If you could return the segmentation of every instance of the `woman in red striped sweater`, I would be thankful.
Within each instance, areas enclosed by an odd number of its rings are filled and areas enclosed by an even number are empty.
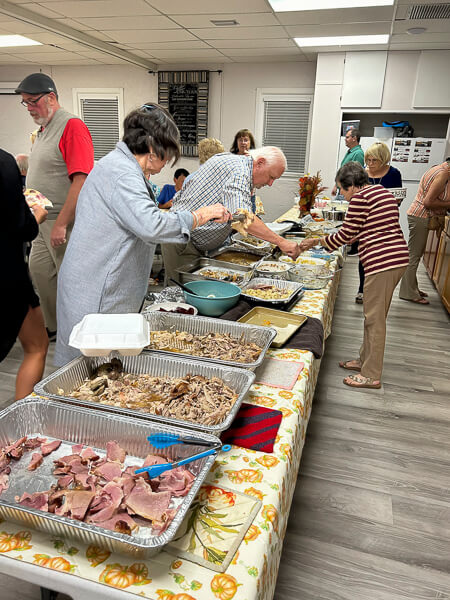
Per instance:
[[[330,250],[335,250],[341,246],[359,239],[359,256],[364,268],[365,276],[363,303],[364,319],[364,335],[359,358],[341,362],[339,366],[359,373],[344,378],[344,384],[359,388],[380,388],[384,354],[387,316],[394,290],[401,278],[408,264],[408,249],[399,224],[399,211],[397,201],[389,190],[380,185],[370,185],[367,173],[359,163],[349,162],[340,168],[336,176],[336,182],[349,205],[345,220],[338,233],[326,236],[320,239],[320,244]],[[317,239],[307,239],[300,244],[302,251],[307,250],[317,243]]]

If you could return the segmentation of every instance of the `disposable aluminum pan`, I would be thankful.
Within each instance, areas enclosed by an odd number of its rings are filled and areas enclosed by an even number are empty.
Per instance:
[[[119,533],[73,519],[19,505],[15,500],[15,496],[21,496],[25,490],[29,493],[48,490],[57,481],[52,472],[55,459],[72,453],[72,445],[80,443],[91,446],[101,456],[106,454],[105,449],[108,441],[114,440],[129,453],[124,466],[136,465],[141,466],[145,457],[151,453],[163,456],[170,461],[186,457],[205,450],[205,447],[180,444],[163,449],[154,449],[147,440],[147,436],[153,433],[166,433],[186,435],[185,429],[123,416],[119,420],[115,414],[85,408],[41,398],[30,398],[17,402],[0,412],[0,448],[24,436],[33,437],[45,437],[49,440],[58,439],[63,441],[60,447],[45,458],[42,464],[34,471],[27,470],[33,451],[26,452],[20,460],[10,462],[9,488],[0,495],[0,516],[4,519],[22,523],[27,527],[38,529],[57,537],[71,537],[83,543],[99,545],[113,552],[125,552],[138,557],[149,558],[157,553],[173,539],[190,505],[214,462],[214,455],[193,462],[187,467],[195,476],[193,486],[186,496],[172,499],[170,507],[179,509],[174,519],[165,532],[159,535],[152,535],[150,527],[141,527],[130,535]],[[220,442],[216,437],[196,431],[195,437],[214,443]]]
[[[202,274],[202,270],[207,269],[217,270],[223,272],[228,272],[236,277],[232,279],[222,279],[225,281],[230,281],[239,285],[244,279],[245,275],[250,273],[252,269],[251,267],[235,264],[226,263],[207,257],[201,257],[190,263],[185,264],[175,270],[177,271],[180,283],[185,283],[192,281],[209,279],[218,280]]]
[[[246,299],[256,302],[260,302],[272,305],[281,305],[289,303],[295,295],[296,295],[304,288],[301,284],[296,282],[283,280],[258,277],[251,280],[241,291],[241,295]],[[264,285],[274,286],[282,290],[286,290],[291,293],[288,297],[280,299],[266,299],[260,298],[247,294],[247,290],[257,288]]]
[[[87,406],[103,411],[107,411],[132,417],[139,417],[159,423],[163,423],[219,435],[225,429],[229,428],[237,413],[243,400],[254,380],[255,376],[251,371],[242,368],[238,369],[228,366],[197,361],[179,357],[148,353],[137,356],[127,356],[121,357],[123,368],[126,373],[160,376],[183,377],[188,374],[201,375],[207,378],[217,377],[223,380],[239,396],[226,417],[221,423],[214,425],[206,425],[189,421],[157,415],[143,409],[139,410],[128,409],[86,400],[68,397],[69,394],[91,376],[96,368],[107,361],[104,357],[89,358],[85,357],[79,357],[56,371],[35,386],[35,392],[40,395],[49,397],[76,405]],[[64,390],[64,394],[59,393],[60,389]]]
[[[209,333],[228,334],[234,338],[241,339],[246,343],[253,343],[261,347],[262,351],[258,358],[252,362],[241,362],[224,360],[219,355],[215,358],[208,358],[195,356],[191,357],[196,360],[206,361],[210,363],[226,365],[254,370],[263,362],[266,353],[277,332],[271,328],[206,317],[183,315],[179,315],[172,313],[155,312],[143,313],[150,326],[150,331],[181,331],[196,335],[204,335]],[[181,351],[176,353],[160,350],[146,350],[144,352],[156,352],[171,356],[176,355],[184,358],[189,355]]]

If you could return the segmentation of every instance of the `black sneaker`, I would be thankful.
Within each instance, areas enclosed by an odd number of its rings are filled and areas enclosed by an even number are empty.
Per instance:
[[[49,341],[50,342],[56,341],[57,333],[57,331],[50,331],[47,327],[46,329]]]

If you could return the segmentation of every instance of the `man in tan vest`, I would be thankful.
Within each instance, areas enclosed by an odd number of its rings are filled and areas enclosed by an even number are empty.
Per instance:
[[[56,338],[56,304],[57,274],[63,259],[66,246],[75,216],[76,203],[82,186],[93,165],[94,159],[94,151],[90,132],[82,120],[61,108],[55,84],[49,76],[42,73],[29,74],[14,91],[22,96],[21,104],[26,107],[30,115],[39,128],[29,159],[29,167],[26,180],[26,187],[38,190],[52,202],[53,207],[49,208],[47,221],[41,224],[39,234],[33,242],[30,257],[30,271],[39,296],[50,340]]]

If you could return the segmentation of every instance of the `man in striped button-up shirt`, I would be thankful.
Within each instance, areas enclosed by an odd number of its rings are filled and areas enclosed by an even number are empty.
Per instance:
[[[271,184],[283,174],[286,167],[286,159],[282,151],[275,147],[264,147],[249,151],[248,155],[236,155],[229,153],[220,153],[212,157],[186,180],[181,191],[174,197],[172,210],[195,210],[200,207],[220,202],[233,214],[242,208],[252,212],[251,196],[253,187],[260,188]],[[222,246],[228,238],[231,232],[230,223],[222,224],[210,222],[193,230],[190,241],[186,244],[163,245],[162,250],[167,277],[177,278],[175,271],[178,267]],[[284,253],[295,259],[299,254],[299,246],[294,242],[288,241],[273,232],[256,216],[248,230],[250,234],[279,246]]]

